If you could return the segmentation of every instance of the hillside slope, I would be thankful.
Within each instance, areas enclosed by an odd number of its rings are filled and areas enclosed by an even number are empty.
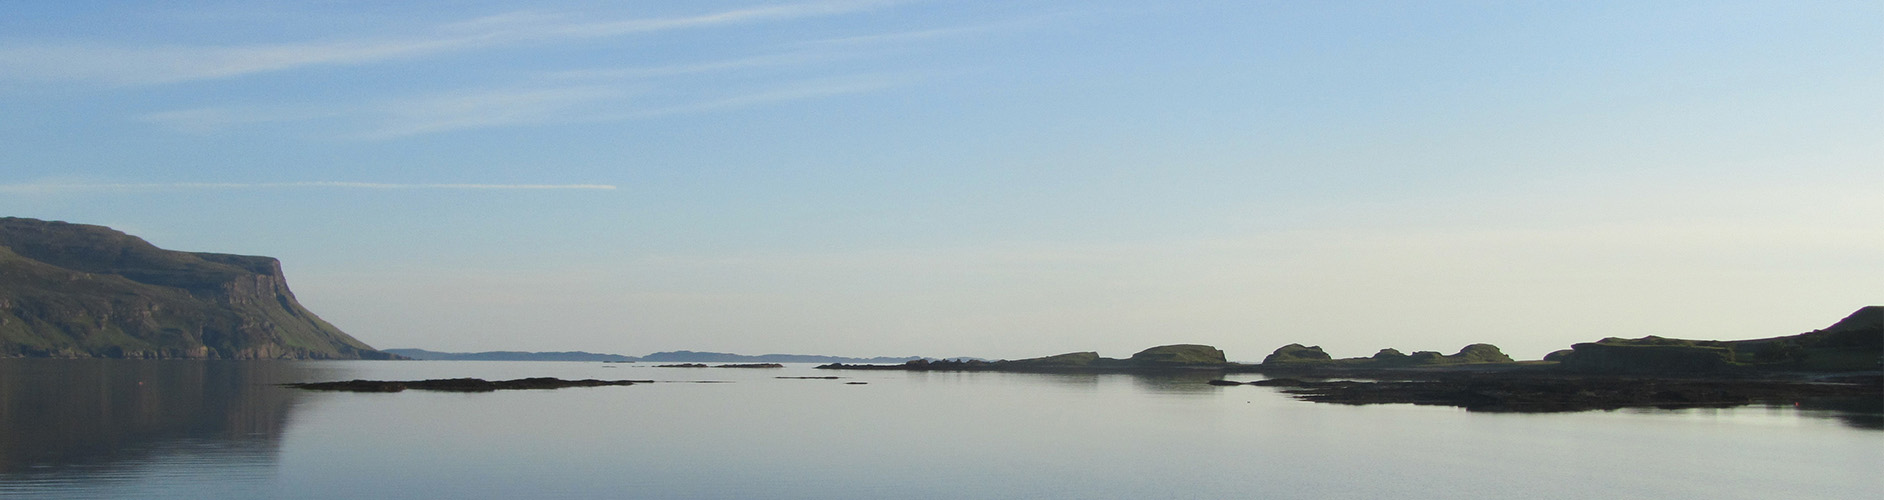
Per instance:
[[[10,217],[0,219],[0,356],[216,359],[387,359],[392,357],[349,336],[301,306],[287,286],[276,258],[169,251],[107,227]]]

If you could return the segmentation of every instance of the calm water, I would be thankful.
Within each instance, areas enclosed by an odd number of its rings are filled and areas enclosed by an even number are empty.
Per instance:
[[[1874,498],[1884,490],[1884,435],[1873,418],[1787,408],[1512,415],[1399,405],[1358,407],[1296,402],[1263,387],[1211,387],[1198,378],[816,371],[805,365],[778,370],[680,369],[586,363],[421,362],[185,362],[0,360],[0,498],[816,498],[1318,498]],[[530,376],[672,380],[638,386],[464,394],[409,392],[392,394],[313,393],[276,388],[275,383],[350,379],[515,378]],[[786,380],[773,377],[843,375],[843,380]]]

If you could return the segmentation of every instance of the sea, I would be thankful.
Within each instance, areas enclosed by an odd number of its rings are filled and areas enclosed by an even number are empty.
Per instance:
[[[665,368],[636,363],[426,361],[167,361],[0,359],[0,499],[435,499],[1199,499],[1874,499],[1884,495],[1884,423],[1878,415],[1780,406],[1528,414],[1470,412],[1452,407],[1397,405],[1352,406],[1298,401],[1268,387],[1208,385],[1214,374],[1130,375],[832,371],[799,364],[778,368]],[[629,386],[464,393],[425,392],[359,393],[303,391],[277,384],[361,379],[408,380],[461,377],[650,380]]]

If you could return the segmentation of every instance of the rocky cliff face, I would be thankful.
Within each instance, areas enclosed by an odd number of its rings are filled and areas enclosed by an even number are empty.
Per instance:
[[[221,359],[386,359],[391,357],[345,334],[301,306],[287,286],[276,258],[170,251],[106,227],[18,218],[0,218],[0,356]]]

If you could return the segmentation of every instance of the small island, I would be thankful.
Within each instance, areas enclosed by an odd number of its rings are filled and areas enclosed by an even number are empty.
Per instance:
[[[1884,306],[1868,306],[1827,328],[1797,335],[1740,341],[1711,341],[1648,337],[1637,339],[1611,338],[1576,344],[1535,361],[1515,361],[1492,344],[1472,344],[1451,355],[1428,351],[1405,353],[1388,347],[1369,357],[1335,359],[1318,346],[1291,344],[1278,348],[1258,364],[1229,363],[1219,349],[1190,343],[1149,348],[1126,359],[1103,358],[1091,351],[1017,360],[916,360],[897,365],[828,364],[817,368],[842,370],[972,371],[1154,374],[1178,371],[1213,371],[1220,374],[1208,384],[1220,386],[1250,385],[1272,387],[1304,401],[1360,405],[1386,403],[1453,406],[1473,411],[1522,412],[1577,411],[1634,407],[1679,408],[1774,404],[1837,409],[1867,414],[1884,414]],[[1242,373],[1260,374],[1267,378],[1248,382],[1226,380],[1222,377]]]

